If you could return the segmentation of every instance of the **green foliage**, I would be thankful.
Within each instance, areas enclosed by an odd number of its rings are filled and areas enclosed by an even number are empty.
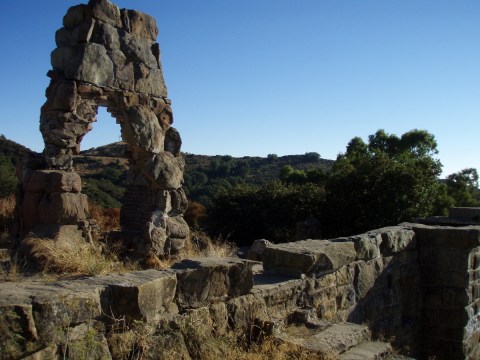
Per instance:
[[[318,203],[322,201],[324,194],[323,188],[313,184],[298,185],[290,184],[285,184],[279,181],[274,181],[261,187],[249,185],[238,185],[228,190],[217,193],[208,214],[210,221],[210,228],[234,241],[239,245],[248,245],[257,238],[266,238],[278,242],[293,241],[296,223],[310,217],[318,217]]]
[[[18,182],[15,172],[15,167],[13,166],[11,158],[6,156],[2,153],[0,153],[0,198],[6,197],[14,193],[17,186]]]
[[[282,167],[289,166],[296,171],[305,171],[307,177],[305,181],[294,182],[293,178],[285,182],[298,184],[311,182],[319,183],[320,179],[319,174],[325,174],[331,167],[332,160],[319,159],[318,153],[308,153],[304,155],[292,155],[279,157],[275,154],[269,154],[267,158],[251,157],[235,158],[227,155],[219,156],[207,156],[188,154],[184,154],[186,162],[184,189],[189,199],[199,202],[208,207],[212,206],[212,199],[217,192],[227,189],[239,184],[250,184],[258,186],[263,186],[270,182],[279,179]]]
[[[303,156],[305,156],[305,160],[308,162],[318,162],[321,158],[320,154],[316,152],[308,152]]]
[[[423,130],[413,130],[404,134],[401,138],[380,130],[368,137],[368,144],[358,137],[351,140],[347,147],[346,153],[339,155],[326,186],[326,199],[324,221],[329,235],[343,235],[357,233],[384,226],[397,224],[401,222],[431,215],[445,205],[444,193],[438,180],[442,164],[432,156],[437,153],[437,146],[434,136]]]
[[[6,138],[4,135],[0,135],[0,198],[6,197],[14,193],[18,182],[15,170],[15,165],[24,158],[27,154],[31,153],[31,150]]]
[[[473,168],[469,168],[448,176],[445,182],[447,189],[448,195],[453,199],[455,206],[476,207],[480,206],[480,199],[479,178],[477,170]]]
[[[125,190],[126,186],[125,182],[126,178],[126,171],[120,166],[114,163],[111,163],[100,172],[95,174],[87,174],[82,176],[84,183],[83,192],[88,196],[90,200],[106,208],[117,208],[121,207],[121,203]]]
[[[289,165],[282,167],[280,174],[280,180],[285,183],[290,184],[297,184],[297,185],[310,183],[324,186],[328,176],[324,169],[318,168],[314,169],[302,170],[298,170]]]

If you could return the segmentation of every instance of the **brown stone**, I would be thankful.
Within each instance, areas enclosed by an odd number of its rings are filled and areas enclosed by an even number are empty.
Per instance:
[[[112,86],[114,77],[114,69],[112,61],[108,55],[106,49],[101,45],[93,43],[86,43],[84,44],[79,44],[74,48],[68,48],[71,50],[63,55],[61,59],[64,60],[63,67],[66,79],[74,79],[102,86]]]
[[[179,157],[174,157],[170,152],[162,152],[153,156],[150,160],[146,162],[142,170],[145,176],[155,183],[159,188],[168,190],[172,189],[172,190],[180,188],[183,182],[183,172],[185,164],[183,158]]]
[[[84,21],[87,15],[87,11],[88,11],[87,5],[81,4],[79,5],[73,6],[69,8],[66,15],[64,16],[63,21],[63,25],[67,28],[72,28],[76,26]]]
[[[163,131],[159,125],[156,117],[152,110],[151,110],[146,106],[134,106],[126,110],[126,115],[130,121],[122,123],[122,136],[125,141],[130,144],[152,153],[160,153],[163,149],[164,134]]]
[[[52,170],[38,170],[27,172],[24,179],[24,184],[26,192],[45,192],[49,193],[58,192],[73,192],[80,193],[82,188],[80,176],[76,172],[71,172]]]
[[[39,223],[46,224],[61,224],[72,225],[76,224],[81,220],[88,219],[88,203],[86,195],[81,194],[56,192],[54,193],[45,194],[40,201],[37,208],[37,215]]]
[[[224,299],[228,296],[240,296],[248,293],[253,285],[252,265],[250,262],[232,258],[203,258],[195,260],[184,260],[171,266],[177,273],[177,283],[176,300],[180,308],[196,308],[207,305],[210,302]]]
[[[176,238],[184,239],[188,237],[190,232],[189,229],[188,225],[185,221],[181,215],[178,216],[170,217],[169,216],[166,220],[167,234],[169,237]]]
[[[122,27],[121,17],[119,8],[114,4],[107,0],[90,0],[88,6],[91,13],[94,18],[114,26],[118,28]]]
[[[153,17],[141,12],[132,10],[126,10],[124,8],[121,12],[123,22],[126,30],[131,33],[148,39],[152,41],[156,41],[158,34],[158,28],[155,19]]]
[[[171,153],[175,156],[179,156],[182,143],[182,141],[179,133],[175,128],[171,127],[166,131],[165,136],[165,143],[164,147],[165,151],[167,151]]]

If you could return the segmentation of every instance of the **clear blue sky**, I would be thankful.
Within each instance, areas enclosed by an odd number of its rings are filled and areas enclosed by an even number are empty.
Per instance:
[[[160,30],[159,39],[165,78],[173,104],[175,123],[183,138],[183,151],[199,154],[228,154],[237,156],[301,154],[314,151],[331,160],[345,150],[348,141],[355,136],[366,137],[381,128],[398,135],[415,128],[428,130],[436,136],[445,175],[470,167],[480,168],[478,141],[480,134],[480,0],[231,0],[118,0],[118,6],[146,12],[156,17]],[[50,68],[50,53],[55,47],[54,36],[68,7],[83,2],[79,0],[19,0],[2,2],[0,25],[2,40],[0,67],[0,133],[37,151],[43,150],[43,142],[38,128],[39,114],[48,80],[46,73]],[[98,122],[81,144],[84,149],[120,140],[120,129],[105,111],[100,111]]]

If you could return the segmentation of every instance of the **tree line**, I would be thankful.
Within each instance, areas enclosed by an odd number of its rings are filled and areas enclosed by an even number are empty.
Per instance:
[[[248,244],[256,238],[265,238],[278,242],[293,241],[297,222],[313,217],[320,221],[324,238],[345,236],[434,215],[445,215],[450,206],[480,206],[480,195],[477,169],[470,168],[450,175],[444,180],[439,179],[442,166],[440,160],[435,157],[438,153],[436,140],[432,134],[422,130],[412,130],[399,137],[379,129],[375,134],[369,136],[367,142],[357,136],[348,143],[345,153],[339,154],[330,172],[321,169],[299,170],[287,165],[281,169],[279,179],[263,186],[238,185],[217,193],[207,211],[208,215],[204,224],[212,234],[219,232],[240,244]]]
[[[319,153],[312,152],[301,155],[279,156],[270,153],[266,158],[254,157],[233,158],[227,155],[213,157],[189,154],[185,154],[186,164],[184,188],[190,201],[190,205],[185,216],[190,225],[208,231],[211,236],[223,236],[241,245],[250,244],[254,239],[265,238],[277,242],[294,241],[299,222],[314,218],[320,223],[322,236],[326,238],[349,235],[433,215],[444,215],[450,206],[480,206],[480,194],[477,169],[469,168],[440,179],[442,164],[436,157],[438,153],[437,144],[433,135],[423,130],[413,130],[398,136],[379,130],[365,140],[355,137],[349,142],[344,153],[340,153],[335,161],[322,160]],[[124,168],[120,165],[101,167],[90,158],[93,168],[98,166],[98,172],[92,172],[84,177],[84,191],[92,201],[108,208],[120,206],[127,180]],[[13,193],[18,183],[15,174],[15,165],[29,150],[1,136],[0,141],[0,197],[5,197]]]

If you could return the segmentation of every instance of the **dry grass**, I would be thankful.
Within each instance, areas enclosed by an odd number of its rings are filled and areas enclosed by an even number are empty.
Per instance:
[[[186,259],[191,259],[207,257],[236,257],[237,249],[236,245],[220,238],[212,239],[205,233],[201,231],[192,231],[189,238],[186,240],[185,247],[179,254],[174,257],[169,257],[162,259],[158,258],[155,254],[147,254],[145,261],[147,267],[160,270],[169,268],[174,263]]]
[[[141,269],[139,263],[135,261],[120,261],[121,255],[126,250],[121,240],[111,240],[108,235],[120,229],[119,209],[105,208],[90,202],[89,206],[91,217],[96,220],[101,232],[95,238],[95,242],[101,245],[102,251],[94,248],[93,244],[75,242],[59,241],[43,238],[30,238],[23,241],[23,247],[36,263],[38,268],[43,274],[74,275],[95,275],[109,273],[118,273]],[[160,259],[153,254],[148,254],[144,261],[143,267],[163,269],[169,268],[174,262],[188,258],[213,257],[235,257],[237,249],[235,245],[223,239],[211,239],[202,231],[193,231],[181,253],[171,258]],[[0,199],[0,247],[9,247],[9,226],[14,219],[15,199],[13,195],[6,198]],[[27,270],[23,264],[15,258],[11,262],[8,270],[1,270],[0,275],[4,278],[15,279]]]
[[[14,219],[14,213],[16,201],[15,202],[15,197],[13,194],[5,198],[0,198],[0,247],[4,247],[8,246],[9,234],[9,228],[11,224]]]
[[[101,232],[107,233],[113,231],[120,229],[120,209],[116,208],[105,208],[99,205],[90,202],[89,207],[90,217],[96,220]]]
[[[24,241],[22,245],[27,248],[31,259],[35,261],[41,271],[48,273],[79,275],[95,275],[110,272],[114,266],[114,263],[93,249],[91,245],[87,244],[75,244],[64,241],[56,241],[51,239],[33,238],[29,238]]]

